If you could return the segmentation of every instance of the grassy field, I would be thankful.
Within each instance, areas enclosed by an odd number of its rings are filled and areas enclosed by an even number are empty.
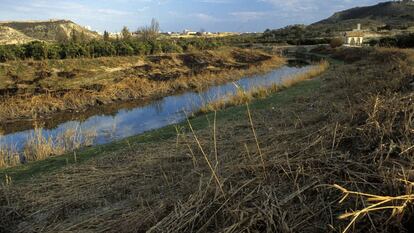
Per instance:
[[[331,64],[330,69],[319,78],[303,82],[262,99],[254,100],[247,106],[235,106],[190,119],[187,123],[168,127],[107,145],[83,149],[68,155],[31,163],[26,166],[0,170],[3,183],[0,195],[0,229],[9,232],[233,232],[411,232],[413,225],[412,200],[414,121],[413,50],[366,49],[359,60],[351,56],[356,51],[331,51],[333,57],[345,63]]]
[[[170,54],[141,57],[122,57],[35,61],[18,61],[0,64],[0,121],[4,122],[44,117],[57,112],[72,111],[81,111],[93,106],[135,99],[152,99],[190,89],[201,89],[207,86],[235,80],[245,75],[266,71],[284,64],[284,60],[280,57],[272,56],[256,50],[245,50],[233,48],[223,48],[219,50],[179,54]]]

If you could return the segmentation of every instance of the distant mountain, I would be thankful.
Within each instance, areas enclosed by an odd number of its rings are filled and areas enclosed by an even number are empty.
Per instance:
[[[64,41],[70,39],[73,33],[80,38],[87,40],[99,38],[101,36],[97,33],[89,30],[71,21],[67,20],[50,20],[46,21],[14,21],[0,22],[0,27],[5,28],[2,30],[0,30],[0,38],[6,38],[0,41],[1,44],[12,44],[15,42],[19,43],[23,43],[31,40],[54,41]]]
[[[323,28],[337,31],[340,30],[344,31],[353,29],[357,23],[361,23],[366,29],[375,30],[382,27],[390,29],[405,29],[414,26],[414,1],[394,1],[392,2],[384,2],[376,5],[363,7],[358,7],[335,13],[334,15],[326,19],[310,25],[311,28]]]

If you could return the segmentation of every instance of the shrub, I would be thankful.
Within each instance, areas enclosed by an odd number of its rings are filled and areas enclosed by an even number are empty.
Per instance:
[[[341,38],[333,38],[330,42],[331,49],[332,48],[336,48],[342,46],[344,42],[343,41]]]
[[[24,45],[25,56],[29,58],[32,58],[36,60],[42,60],[47,58],[48,53],[48,49],[46,43],[38,41],[34,41]]]
[[[116,53],[119,56],[129,56],[134,54],[134,50],[127,42],[123,41],[117,41],[115,45]]]

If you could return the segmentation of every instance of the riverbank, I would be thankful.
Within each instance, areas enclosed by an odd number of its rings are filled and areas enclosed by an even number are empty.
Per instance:
[[[237,87],[238,91],[234,94],[229,96],[225,96],[218,100],[208,103],[200,108],[196,115],[205,114],[211,112],[219,111],[229,107],[243,105],[248,104],[256,99],[264,99],[272,94],[293,86],[305,81],[315,78],[319,76],[326,71],[329,67],[329,62],[323,60],[323,61],[314,64],[310,69],[305,72],[288,76],[279,83],[268,86],[259,87],[248,91],[244,90],[240,87]]]
[[[413,217],[409,198],[394,199],[393,209],[401,205],[393,219],[387,209],[374,209],[361,193],[392,197],[411,194],[412,169],[414,132],[413,79],[413,50],[381,50],[367,49],[358,61],[344,60],[346,64],[335,64],[319,78],[304,82],[250,103],[248,109],[244,106],[237,106],[193,118],[187,123],[169,127],[107,145],[85,149],[74,154],[32,163],[25,166],[0,171],[4,181],[0,195],[0,225],[5,232],[86,232],[90,231],[123,232],[147,231],[152,232],[243,232],[342,232],[357,213],[351,211],[368,208],[369,218],[360,213],[352,231],[357,232],[380,232],[411,231]],[[330,52],[338,59],[354,50]],[[393,208],[386,202],[381,207]],[[352,214],[337,218],[347,211]],[[341,202],[344,193],[349,195]],[[347,189],[338,189],[336,184]],[[357,192],[342,193],[348,190]]]
[[[119,57],[88,59],[29,61],[20,61],[5,63],[0,66],[0,99],[0,121],[4,124],[18,120],[49,117],[52,113],[63,112],[80,112],[97,105],[105,105],[118,102],[139,99],[145,101],[158,98],[187,90],[197,90],[229,81],[236,80],[240,77],[268,71],[284,64],[284,59],[255,50],[245,50],[234,48],[223,48],[219,50],[181,54],[168,54],[156,56],[136,57]]]
[[[169,125],[186,120],[186,115],[191,115],[200,109],[206,103],[221,99],[228,95],[237,93],[237,89],[234,84],[248,91],[280,83],[284,80],[292,81],[292,77],[305,76],[312,71],[315,66],[293,63],[289,60],[288,64],[263,74],[243,77],[236,81],[209,87],[199,91],[190,91],[170,96],[130,109],[119,108],[114,114],[108,115],[97,114],[85,119],[83,113],[78,113],[78,118],[72,118],[67,121],[49,128],[45,128],[41,121],[37,121],[35,127],[21,132],[11,133],[0,136],[0,168],[17,166],[25,163],[44,159],[53,156],[58,156],[85,146],[91,146],[108,143]]]

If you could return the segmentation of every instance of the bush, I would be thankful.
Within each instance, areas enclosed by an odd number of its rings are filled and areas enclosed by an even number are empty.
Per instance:
[[[130,44],[134,51],[134,54],[137,55],[147,55],[151,53],[152,47],[149,43],[145,42],[137,41],[131,41]]]
[[[38,41],[34,41],[24,45],[25,56],[28,58],[32,58],[36,60],[42,60],[47,58],[48,53],[48,49],[46,43]]]
[[[116,54],[119,56],[130,56],[134,54],[134,50],[127,42],[123,41],[117,41],[115,44]]]
[[[113,44],[107,41],[94,40],[90,42],[89,42],[88,46],[89,48],[90,54],[92,57],[96,57],[111,56],[116,55],[117,52]]]
[[[336,48],[342,46],[344,42],[343,41],[341,38],[333,38],[330,42],[331,49],[332,48]]]
[[[11,60],[10,57],[10,55],[5,47],[0,47],[0,62],[5,62],[9,60]]]
[[[170,43],[172,42],[163,41],[161,44],[161,48],[164,53],[181,53],[183,52],[183,48],[175,43],[176,42]]]

